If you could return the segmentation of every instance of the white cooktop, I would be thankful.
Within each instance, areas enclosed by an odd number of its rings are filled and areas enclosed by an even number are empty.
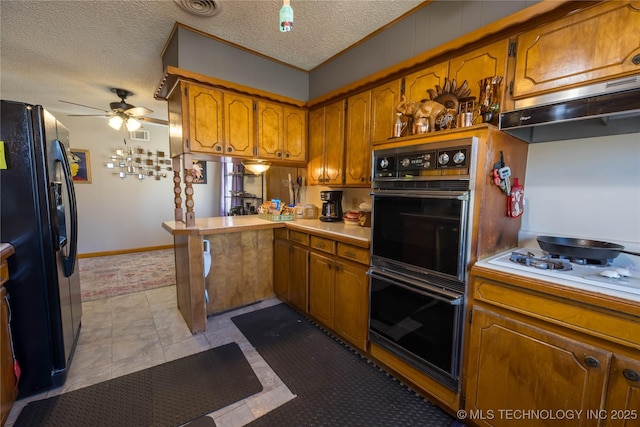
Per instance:
[[[623,253],[614,259],[610,265],[604,266],[582,265],[571,263],[572,269],[567,271],[541,269],[516,263],[509,259],[513,252],[525,254],[530,253],[537,258],[543,257],[547,254],[538,248],[516,248],[479,261],[478,265],[542,280],[566,286],[604,294],[640,302],[640,257]],[[612,276],[615,271],[619,277],[615,278],[606,277],[600,273],[606,272]]]

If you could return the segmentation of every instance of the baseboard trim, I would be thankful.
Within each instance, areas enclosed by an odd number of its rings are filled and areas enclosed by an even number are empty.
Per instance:
[[[174,247],[173,245],[165,245],[161,246],[154,246],[150,247],[134,248],[121,250],[109,251],[78,254],[78,259],[84,258],[88,258],[106,256],[119,255],[123,254],[144,252],[157,250],[170,249]]]

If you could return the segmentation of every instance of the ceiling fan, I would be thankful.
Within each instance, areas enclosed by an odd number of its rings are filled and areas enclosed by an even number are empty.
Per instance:
[[[120,99],[120,101],[109,103],[110,111],[99,108],[62,100],[58,100],[61,102],[102,111],[107,114],[92,114],[78,115],[76,114],[68,116],[102,116],[109,117],[109,126],[117,130],[120,129],[123,123],[129,131],[134,131],[140,128],[141,122],[145,122],[163,125],[169,124],[166,120],[157,119],[145,116],[153,112],[153,111],[145,107],[136,107],[126,102],[126,98],[134,94],[128,90],[117,88],[112,88],[111,91],[115,93]]]

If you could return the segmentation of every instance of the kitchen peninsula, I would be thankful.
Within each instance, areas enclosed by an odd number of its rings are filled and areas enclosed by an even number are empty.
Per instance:
[[[324,237],[365,249],[369,247],[371,229],[347,224],[341,222],[327,223],[312,219],[281,222],[268,221],[254,215],[240,216],[197,218],[193,227],[187,227],[185,223],[178,221],[163,222],[163,228],[173,235],[176,266],[176,287],[178,307],[192,333],[206,330],[206,318],[211,315],[253,303],[275,295],[273,274],[274,260],[273,242],[275,229],[288,229]],[[204,277],[205,240],[209,242],[211,258],[211,271]],[[205,289],[210,300],[205,302]]]

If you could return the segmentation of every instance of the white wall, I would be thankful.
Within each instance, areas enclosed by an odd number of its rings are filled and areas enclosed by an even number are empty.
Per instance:
[[[620,244],[633,251],[640,251],[640,134],[625,135],[533,144],[529,145],[525,191],[526,202],[520,237],[521,243],[542,234],[600,240]]]
[[[90,150],[92,183],[75,185],[78,208],[79,232],[78,250],[80,254],[85,254],[169,245],[173,245],[173,237],[161,227],[163,221],[173,220],[174,213],[172,172],[167,173],[168,177],[158,181],[148,178],[142,181],[132,177],[120,179],[104,166],[116,148],[124,146],[124,137],[128,137],[128,133],[112,130],[104,117],[70,117],[52,112],[69,130],[72,148]],[[209,162],[208,167],[209,176],[208,184],[199,184],[194,186],[196,204],[195,209],[196,215],[212,216],[218,212],[218,197],[214,193],[216,177]],[[140,147],[150,151],[165,151],[167,158],[169,150],[167,127],[149,124],[144,126],[151,133],[151,142],[129,141],[127,146]]]

